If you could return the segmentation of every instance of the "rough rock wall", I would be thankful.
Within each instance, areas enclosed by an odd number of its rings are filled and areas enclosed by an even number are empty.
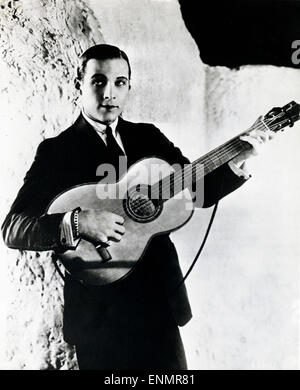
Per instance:
[[[238,71],[221,68],[210,68],[201,63],[197,47],[186,29],[176,0],[94,0],[73,1],[3,1],[5,8],[0,8],[1,26],[1,114],[2,118],[1,145],[5,189],[1,195],[1,218],[5,214],[32,160],[37,145],[43,138],[54,135],[74,119],[74,90],[67,73],[73,70],[65,64],[75,62],[76,53],[88,43],[104,41],[121,46],[131,57],[133,72],[133,88],[125,115],[128,119],[154,122],[192,159],[251,125],[257,117],[273,106],[284,104],[293,99],[300,101],[298,70],[270,67],[245,67]],[[182,331],[190,368],[203,369],[299,368],[299,246],[298,197],[300,186],[296,168],[300,163],[297,151],[300,140],[296,127],[274,142],[263,156],[252,162],[253,178],[241,189],[222,201],[214,226],[202,256],[187,282],[195,317]],[[1,358],[1,367],[28,368],[76,368],[74,354],[61,340],[61,282],[54,272],[48,256],[37,257],[32,253],[17,255],[1,246],[0,279],[1,298],[0,322],[1,352],[7,352]],[[183,269],[187,268],[201,241],[211,211],[197,212],[189,224],[172,236],[178,248]],[[55,49],[65,66],[52,60],[51,53]],[[49,53],[37,44],[45,44]]]
[[[1,221],[13,200],[25,174],[31,164],[38,144],[45,138],[55,135],[72,123],[76,109],[76,98],[73,81],[73,72],[77,62],[78,54],[95,42],[103,42],[98,22],[89,8],[81,1],[72,2],[64,0],[38,1],[2,1],[0,9],[0,38],[1,62],[0,69],[1,101],[1,154],[4,177],[1,200]],[[76,366],[74,351],[63,342],[61,331],[62,293],[62,284],[51,262],[49,253],[20,253],[1,248],[1,262],[3,285],[1,282],[1,303],[3,307],[1,325],[1,367],[24,369],[49,369],[70,368]]]

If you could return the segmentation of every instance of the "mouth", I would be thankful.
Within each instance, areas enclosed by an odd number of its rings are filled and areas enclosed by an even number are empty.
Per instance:
[[[118,109],[119,107],[120,106],[110,105],[100,105],[101,108],[105,108],[104,109],[109,111],[110,110]]]

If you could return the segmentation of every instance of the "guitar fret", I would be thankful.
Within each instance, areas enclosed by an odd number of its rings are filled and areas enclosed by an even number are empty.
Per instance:
[[[197,199],[201,199],[201,194],[193,183],[201,179],[242,152],[250,148],[250,144],[239,140],[240,135],[245,134],[253,129],[266,130],[265,124],[271,131],[276,132],[292,124],[300,119],[300,107],[296,102],[291,102],[281,108],[275,106],[261,121],[260,117],[252,127],[231,140],[201,157],[192,163],[184,166],[162,178],[162,172],[159,171],[160,176],[155,179],[151,170],[147,172],[149,181],[135,182],[136,172],[144,171],[145,166],[152,168],[156,163],[156,159],[137,162],[135,166],[128,171],[129,182],[124,176],[127,186],[125,196],[118,196],[107,203],[107,210],[123,217],[125,225],[130,223],[129,233],[123,246],[122,241],[116,245],[97,245],[92,253],[92,243],[81,239],[80,250],[65,251],[57,254],[74,278],[88,285],[99,286],[110,284],[126,276],[142,256],[151,238],[157,234],[174,231],[184,225],[192,215],[193,209],[190,198],[172,202],[171,198],[186,188],[190,188]],[[47,208],[47,215],[64,212],[80,207],[85,208],[99,208],[99,201],[106,202],[108,193],[106,184],[94,183],[88,183],[68,189],[54,199]],[[112,191],[120,195],[123,191],[123,184],[118,182],[109,185]],[[169,207],[165,207],[162,203],[170,198]],[[80,260],[81,267],[76,266]],[[160,198],[159,202],[151,201]],[[113,261],[111,266],[106,262]],[[142,197],[138,197],[140,189]],[[140,179],[146,179],[145,175]],[[96,267],[90,267],[95,263]]]
[[[197,181],[202,179],[207,175],[226,163],[230,161],[242,152],[251,148],[250,144],[239,139],[241,134],[208,153],[182,169],[175,172],[153,184],[151,188],[155,194],[159,194],[159,199],[166,200],[171,198],[184,189],[190,187]],[[244,134],[261,126],[260,121],[251,126]]]
[[[159,191],[159,199],[165,200],[174,196],[185,188],[191,187],[193,183],[204,178],[205,176],[229,161],[245,150],[250,149],[250,145],[240,140],[236,137],[203,157],[193,162],[183,169],[173,173],[160,181],[162,188],[167,188],[166,192]]]

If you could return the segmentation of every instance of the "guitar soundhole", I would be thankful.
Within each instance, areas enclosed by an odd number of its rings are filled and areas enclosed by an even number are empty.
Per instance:
[[[123,205],[126,212],[128,216],[137,222],[143,223],[152,221],[159,216],[162,211],[162,203],[157,199],[151,199],[150,188],[152,187],[145,185],[136,185],[138,186],[129,189],[127,193],[127,197],[123,201]]]

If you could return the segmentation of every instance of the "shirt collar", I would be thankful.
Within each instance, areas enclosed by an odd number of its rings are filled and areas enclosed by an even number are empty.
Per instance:
[[[100,123],[94,120],[89,118],[86,114],[82,108],[82,114],[86,121],[98,132],[102,135],[104,135],[107,127],[107,125]],[[116,120],[109,125],[111,127],[113,135],[116,136],[117,134],[117,130],[118,118],[117,116]]]

